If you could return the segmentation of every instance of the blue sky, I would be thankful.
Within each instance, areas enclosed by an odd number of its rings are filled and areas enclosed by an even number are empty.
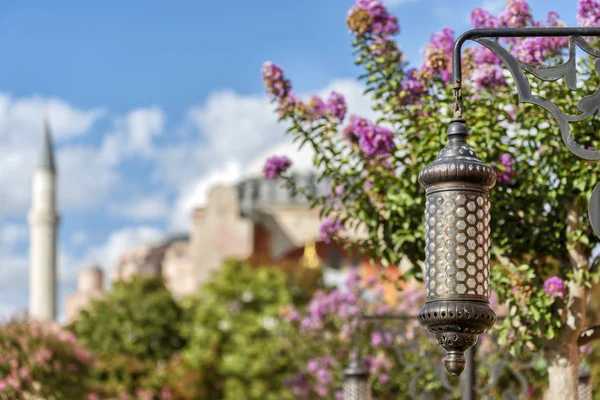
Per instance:
[[[59,1],[1,2],[0,7],[0,45],[3,55],[0,65],[0,192],[3,198],[0,204],[0,313],[26,309],[28,293],[28,230],[25,217],[29,206],[31,176],[41,136],[43,108],[48,106],[56,141],[60,186],[60,205],[63,222],[60,228],[61,297],[74,290],[77,269],[96,262],[110,272],[122,251],[136,245],[157,240],[169,233],[186,231],[189,209],[202,202],[207,188],[217,182],[235,182],[255,156],[284,138],[265,96],[260,76],[261,63],[269,59],[283,66],[299,93],[325,93],[333,88],[346,94],[352,111],[369,115],[368,102],[361,95],[361,86],[354,81],[360,71],[352,64],[351,39],[344,21],[352,0],[210,1],[116,1],[91,2]],[[409,61],[418,64],[421,60],[420,51],[433,31],[449,26],[458,33],[469,29],[469,12],[478,5],[496,12],[504,6],[505,0],[388,0],[391,9],[398,17],[402,32],[398,40]],[[549,10],[557,11],[568,25],[575,25],[576,0],[531,0],[535,16],[543,20]]]

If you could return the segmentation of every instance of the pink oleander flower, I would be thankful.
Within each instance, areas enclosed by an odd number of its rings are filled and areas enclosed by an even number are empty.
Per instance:
[[[600,0],[579,0],[578,8],[576,17],[578,25],[584,27],[593,27],[600,26]]]
[[[267,93],[273,96],[280,98],[285,98],[291,90],[291,85],[290,81],[285,79],[283,69],[279,66],[271,62],[265,62],[262,68],[262,74],[263,80],[267,89]]]
[[[557,297],[563,300],[567,293],[567,288],[562,279],[556,276],[548,278],[545,282],[545,292],[549,297],[553,299]]]
[[[346,22],[351,32],[359,35],[370,34],[387,37],[397,34],[399,31],[399,27],[397,17],[390,14],[384,5],[378,0],[356,0],[356,5],[349,10]]]
[[[265,163],[263,170],[264,176],[268,179],[273,180],[279,177],[283,173],[288,170],[292,163],[290,159],[284,156],[281,157],[275,156],[268,159]]]

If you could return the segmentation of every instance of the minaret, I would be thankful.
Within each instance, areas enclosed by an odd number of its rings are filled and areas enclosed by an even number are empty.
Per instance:
[[[42,144],[37,166],[34,172],[32,190],[32,206],[29,214],[30,236],[30,288],[29,317],[34,320],[55,320],[57,299],[56,287],[57,263],[57,229],[59,222],[56,200],[56,173],[51,134],[47,114],[44,121],[44,128]]]

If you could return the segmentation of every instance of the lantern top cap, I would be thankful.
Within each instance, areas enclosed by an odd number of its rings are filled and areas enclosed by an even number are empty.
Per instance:
[[[465,120],[453,120],[449,126],[447,130],[447,135],[450,141],[458,139],[458,140],[462,139],[466,139],[468,132],[467,127],[466,129]]]
[[[419,181],[422,186],[426,188],[434,184],[446,182],[468,183],[486,186],[491,189],[495,184],[496,180],[496,173],[492,167],[482,162],[478,157],[476,153],[466,142],[468,131],[463,120],[454,120],[448,128],[447,133],[449,140],[448,145],[440,151],[436,160],[431,164],[421,170],[419,176]]]
[[[351,360],[347,367],[344,369],[343,373],[345,377],[360,376],[367,377],[369,374],[369,370],[365,363],[361,360],[356,351],[354,351],[351,357]]]

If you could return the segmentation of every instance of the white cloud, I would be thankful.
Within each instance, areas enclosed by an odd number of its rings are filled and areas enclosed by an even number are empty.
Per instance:
[[[168,216],[171,210],[165,198],[158,196],[147,195],[149,196],[141,196],[132,198],[126,202],[122,202],[118,204],[114,204],[109,207],[109,211],[114,215],[133,220],[144,221],[158,220]]]
[[[157,106],[135,109],[123,117],[115,120],[115,131],[104,138],[101,151],[101,159],[108,164],[112,165],[116,165],[126,156],[138,155],[144,157],[150,157],[154,155],[156,150],[153,144],[153,138],[162,134],[164,129],[165,117],[163,111]]]
[[[172,185],[179,193],[171,220],[171,228],[181,229],[188,226],[192,208],[203,203],[208,189],[218,183],[232,183],[247,173],[248,168],[253,170],[260,169],[260,163],[270,151],[278,152],[292,138],[285,135],[286,126],[279,122],[274,107],[264,95],[241,95],[230,90],[215,92],[204,104],[191,107],[188,113],[189,124],[200,134],[203,140],[199,140],[193,145],[180,145],[161,150],[159,174],[155,177],[160,181]],[[348,104],[348,115],[355,113],[374,120],[376,115],[371,109],[371,102],[368,96],[363,96],[364,86],[355,80],[345,79],[337,79],[315,93],[326,99],[333,90],[344,95]],[[298,163],[311,163],[297,157],[310,158],[311,152],[304,151],[294,156]]]
[[[96,150],[86,147],[67,147],[57,152],[57,162],[59,194],[59,209],[64,210],[78,210],[85,209],[102,204],[108,199],[113,188],[121,181],[117,171],[104,163]]]
[[[37,96],[26,98],[16,98],[4,93],[0,93],[0,188],[4,188],[2,202],[0,202],[0,218],[9,215],[24,215],[27,210],[30,198],[32,173],[37,159],[43,131],[44,107],[48,108],[53,135],[59,144],[73,137],[84,135],[94,123],[105,114],[104,108],[97,108],[86,110],[78,109],[61,100],[44,98]],[[80,162],[75,166],[67,161],[68,170],[65,170],[65,176],[70,179],[74,173],[86,171],[95,172],[99,171],[89,169],[90,156],[79,157]],[[85,199],[74,201],[79,204],[84,203]],[[59,159],[58,163],[59,171],[63,160]],[[77,186],[78,181],[70,181]],[[65,202],[69,204],[70,198]],[[85,179],[90,180],[88,175]]]
[[[27,239],[28,234],[28,230],[27,226],[19,224],[10,223],[4,225],[0,227],[0,253],[4,250],[8,252],[18,244],[23,241]]]
[[[44,110],[47,109],[53,134],[57,141],[61,141],[87,133],[92,124],[105,115],[105,108],[97,108],[86,110],[78,109],[61,100],[54,98],[45,98],[38,96],[19,98],[14,98],[9,94],[0,92],[0,143],[7,144],[26,144],[32,140],[38,142],[43,130]]]

